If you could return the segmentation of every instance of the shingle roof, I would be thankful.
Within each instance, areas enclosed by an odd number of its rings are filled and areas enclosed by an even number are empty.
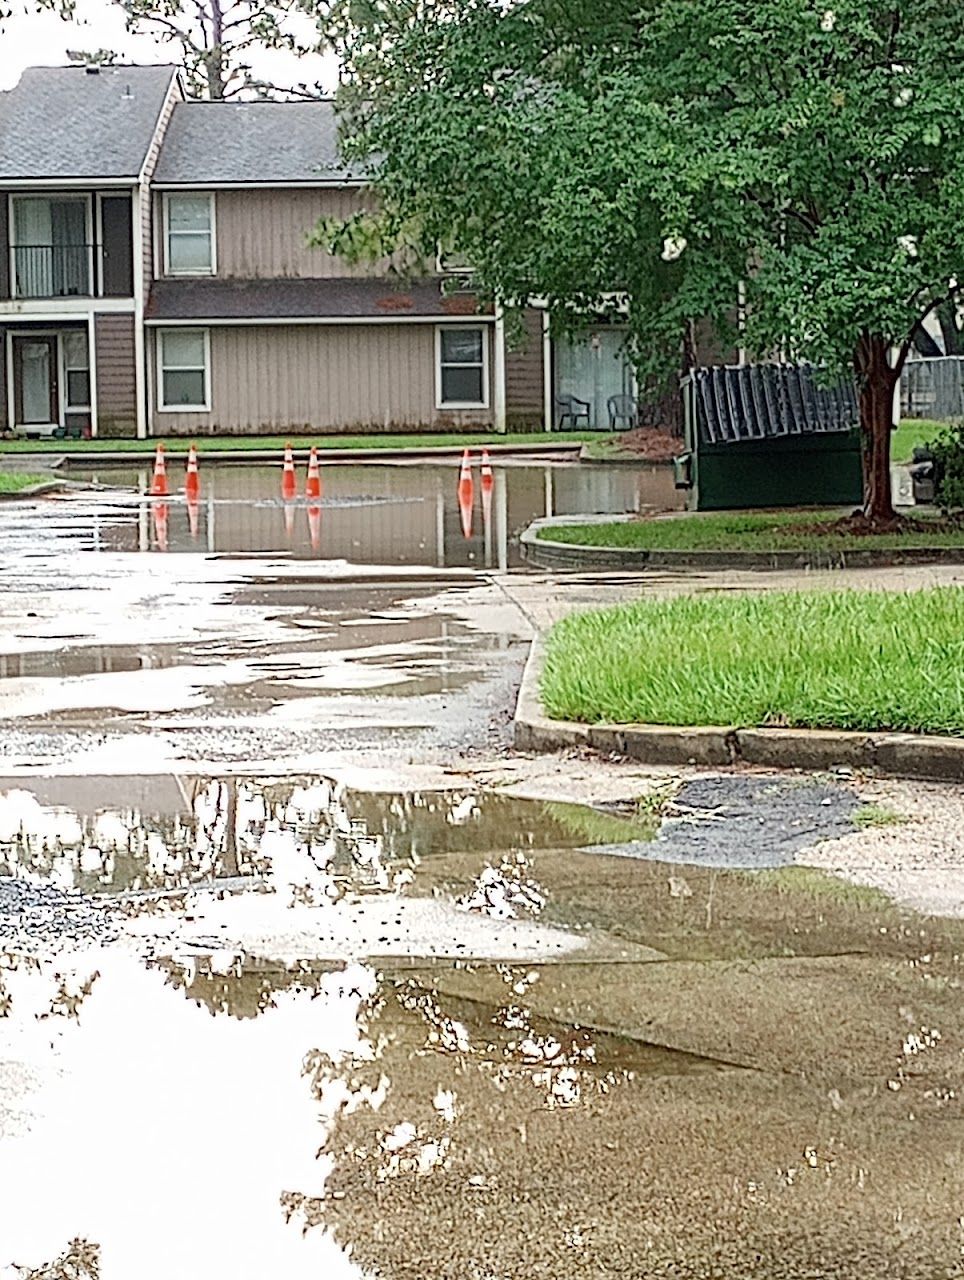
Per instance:
[[[0,179],[70,179],[103,178],[136,180],[144,164],[170,84],[176,73],[174,66],[105,66],[92,73],[82,66],[27,68],[15,88],[0,95]]]
[[[302,102],[182,102],[175,107],[160,154],[155,181],[164,184],[337,182],[365,177],[361,167],[347,165],[339,155],[336,112],[332,100]]]
[[[239,320],[244,319],[293,320],[318,319],[463,316],[478,314],[478,300],[471,293],[442,294],[439,280],[398,283],[364,279],[285,279],[257,280],[158,280],[152,287],[145,313],[147,320]]]

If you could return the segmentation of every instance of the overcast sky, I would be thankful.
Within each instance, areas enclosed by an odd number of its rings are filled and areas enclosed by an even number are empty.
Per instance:
[[[123,62],[176,62],[176,46],[161,44],[145,36],[131,36],[126,33],[121,11],[108,0],[77,0],[78,22],[66,23],[50,13],[17,14],[5,24],[0,40],[0,90],[13,87],[25,67],[32,65],[57,65],[67,63],[67,50],[106,48],[115,50]],[[332,58],[296,59],[284,52],[264,52],[256,64],[256,72],[278,84],[321,81],[327,90],[333,91],[336,85],[336,67]]]

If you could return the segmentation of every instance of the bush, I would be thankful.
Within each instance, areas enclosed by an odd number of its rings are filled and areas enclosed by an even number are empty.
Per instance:
[[[935,501],[946,510],[964,509],[964,422],[959,422],[945,427],[935,442],[927,446],[933,456],[935,465]]]

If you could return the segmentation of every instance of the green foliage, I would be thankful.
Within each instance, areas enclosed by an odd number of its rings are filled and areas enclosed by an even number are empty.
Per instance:
[[[960,299],[957,280],[964,280],[964,94],[964,25],[944,0],[613,0],[601,6],[557,0],[433,0],[354,0],[336,25],[345,68],[345,143],[351,156],[374,161],[382,229],[419,242],[426,255],[442,241],[474,263],[479,290],[511,304],[535,295],[547,301],[555,331],[575,329],[600,315],[627,321],[631,354],[649,386],[673,371],[693,355],[696,327],[705,318],[724,341],[733,339],[737,297],[744,291],[742,346],[759,359],[778,351],[838,371],[855,370],[861,385],[869,505],[876,515],[889,515],[889,395],[897,372],[886,364],[889,349],[902,362],[924,317]]]
[[[682,597],[670,601],[648,600],[617,608],[574,615],[557,624],[549,634],[541,694],[549,716],[591,722],[829,727],[858,730],[908,730],[964,735],[964,589],[943,588],[912,592],[814,591],[755,595]]]
[[[907,820],[899,814],[892,810],[876,804],[868,803],[857,808],[852,815],[852,820],[859,828],[876,828],[902,824]]]
[[[935,491],[936,501],[946,510],[956,510],[964,508],[964,422],[944,427],[937,439],[927,445],[934,456],[939,479]]]
[[[834,511],[788,511],[783,513],[701,514],[624,521],[545,526],[538,531],[538,539],[583,546],[686,551],[815,551],[891,550],[936,547],[964,547],[964,526],[957,528],[936,527],[933,531],[911,529],[905,532],[858,535],[841,526],[840,531],[814,532],[806,527],[819,523],[832,523],[838,514]]]

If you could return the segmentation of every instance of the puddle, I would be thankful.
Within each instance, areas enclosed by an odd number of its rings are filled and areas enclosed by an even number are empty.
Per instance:
[[[102,551],[155,551],[239,554],[276,553],[305,558],[365,564],[508,569],[521,564],[516,541],[519,533],[536,517],[596,512],[619,514],[647,509],[679,509],[681,502],[668,467],[591,464],[494,465],[494,487],[484,495],[476,476],[471,516],[464,520],[458,497],[458,463],[393,466],[381,464],[323,466],[323,497],[319,504],[281,502],[280,466],[205,464],[202,458],[202,498],[189,507],[176,492],[168,503],[126,499],[120,494],[84,495],[75,502],[96,507],[87,519],[89,548]],[[125,487],[143,495],[150,490],[150,472],[147,466],[137,469],[108,469],[78,473],[78,477],[110,488]]]
[[[959,1255],[964,1152],[946,1137],[964,1092],[964,1039],[959,1016],[964,923],[917,918],[877,894],[806,868],[724,869],[586,852],[587,839],[622,844],[654,834],[641,822],[609,813],[466,791],[372,794],[311,775],[293,777],[60,777],[0,780],[0,854],[6,874],[95,893],[126,925],[121,941],[41,959],[15,953],[0,957],[0,1277],[57,1276],[85,1280],[299,1277],[516,1280],[572,1275],[704,1275],[707,1256],[722,1276],[815,1274],[832,1255],[835,1276],[883,1275],[913,1222],[911,1280],[952,1273]],[[725,793],[733,814],[792,801],[745,790]],[[716,813],[724,795],[714,780],[677,802]],[[795,802],[823,809],[826,795],[799,790]]]
[[[327,778],[132,776],[0,779],[0,875],[40,880],[92,894],[147,894],[236,881],[267,885],[315,881],[334,897],[346,891],[383,891],[412,879],[423,858],[503,850],[508,839],[519,850],[578,847],[590,832],[621,836],[646,834],[645,826],[574,805],[545,804],[486,793],[461,792],[378,794],[352,791]]]

